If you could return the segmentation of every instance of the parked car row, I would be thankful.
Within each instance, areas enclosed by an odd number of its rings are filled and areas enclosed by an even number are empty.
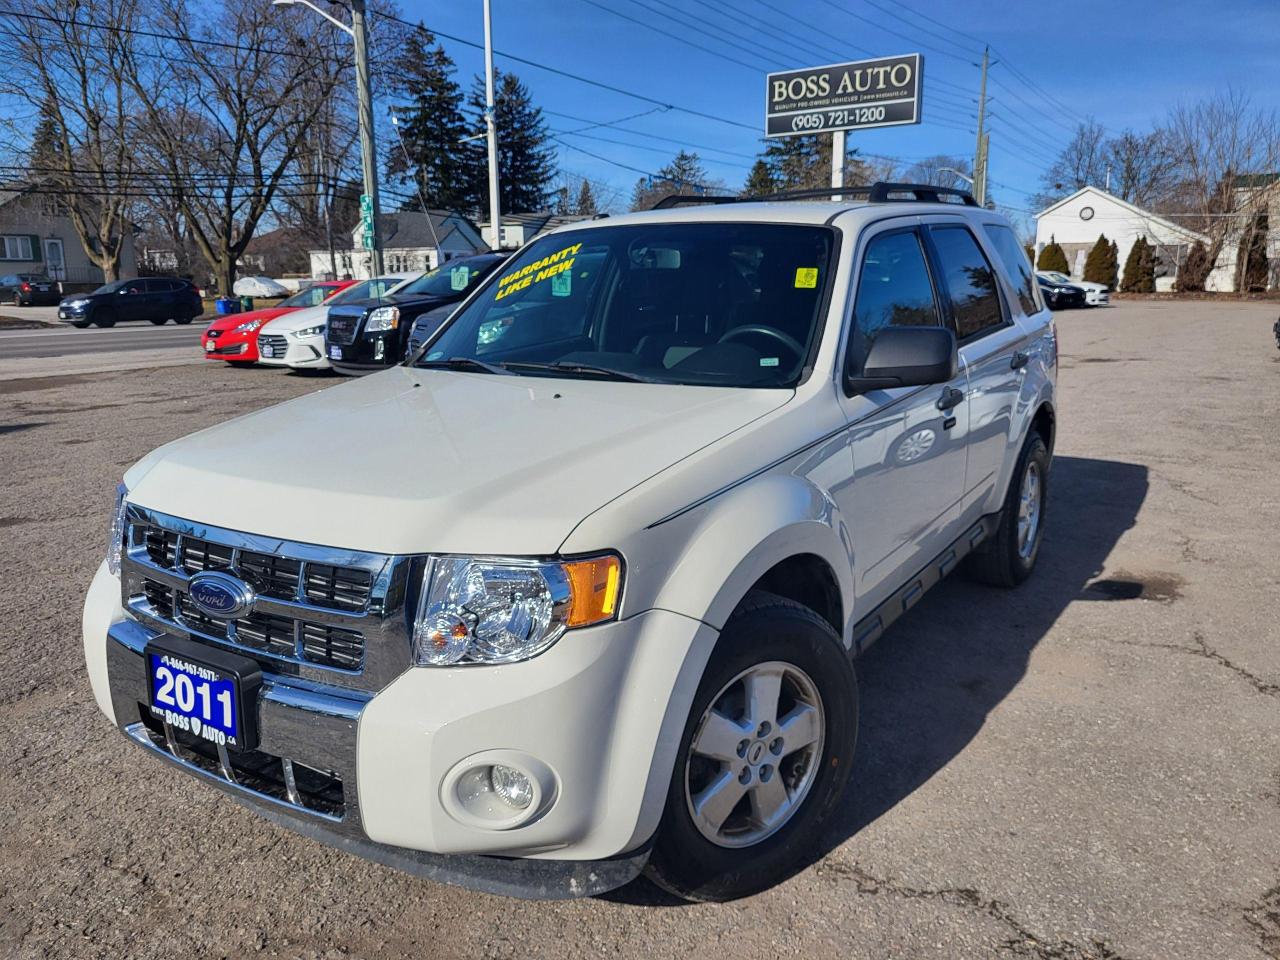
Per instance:
[[[1105,305],[1109,304],[1109,289],[1106,285],[1090,281],[1074,280],[1064,274],[1053,271],[1038,271],[1036,275],[1040,288],[1048,306],[1052,309],[1058,309]]]
[[[377,371],[400,362],[425,341],[456,305],[506,258],[505,254],[487,253],[451,260],[429,273],[394,273],[363,281],[328,281],[315,284],[269,308],[224,317],[212,322],[201,337],[206,358],[246,366],[257,363],[301,369],[334,369],[349,376]]]

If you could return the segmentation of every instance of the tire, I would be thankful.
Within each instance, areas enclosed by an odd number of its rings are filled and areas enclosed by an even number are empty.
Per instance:
[[[991,585],[1009,588],[1019,585],[1029,577],[1035,566],[1043,535],[1050,463],[1050,455],[1041,436],[1033,431],[1025,441],[1010,482],[996,534],[965,560],[966,571],[974,580]],[[1020,527],[1023,520],[1023,496],[1029,472],[1035,475],[1035,515],[1030,527],[1029,537],[1024,539]]]
[[[113,318],[95,318],[92,322],[100,328],[106,328],[113,327],[117,321]]]
[[[851,662],[833,628],[809,608],[771,593],[752,591],[729,620],[704,673],[682,736],[662,818],[646,872],[650,880],[670,893],[687,900],[719,902],[745,897],[782,881],[804,865],[843,792],[850,773],[858,722],[858,692]],[[782,703],[774,698],[773,721],[760,737],[759,716],[746,708],[748,682],[781,676]],[[748,784],[719,826],[695,822],[692,806],[698,797],[705,801],[717,781],[728,790],[729,803],[738,793],[737,785]],[[793,724],[805,713],[813,718],[817,738],[806,746],[778,746],[783,730],[778,711]],[[782,787],[784,802],[795,804],[772,826],[753,818],[757,800],[769,803],[768,783]],[[726,748],[723,761],[693,749],[698,737],[704,745],[729,744],[741,733],[742,741]],[[737,729],[710,721],[713,704]],[[713,737],[718,725],[728,737]]]
[[[83,329],[87,328],[91,325],[91,321],[87,320],[78,320],[76,321],[71,321],[71,325],[77,328]]]
[[[167,318],[151,318],[150,321],[153,325],[161,326],[167,323]]]
[[[180,316],[173,318],[174,322],[179,325],[187,325],[192,323],[195,317],[191,316]]]

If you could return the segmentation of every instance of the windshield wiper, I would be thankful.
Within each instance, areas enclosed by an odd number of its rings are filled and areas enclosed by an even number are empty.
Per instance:
[[[576,362],[565,362],[507,361],[502,366],[510,370],[536,370],[560,373],[592,375],[620,381],[654,383],[663,382],[653,378],[617,369]]]
[[[417,368],[429,368],[472,371],[503,375],[510,375],[509,371],[500,366],[473,358],[461,357],[452,357],[443,359],[423,360],[413,365]]]

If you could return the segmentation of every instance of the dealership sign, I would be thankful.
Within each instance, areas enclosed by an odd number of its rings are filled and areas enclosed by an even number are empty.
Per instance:
[[[766,137],[778,137],[916,123],[920,122],[922,59],[920,53],[768,74],[767,80],[766,115]]]

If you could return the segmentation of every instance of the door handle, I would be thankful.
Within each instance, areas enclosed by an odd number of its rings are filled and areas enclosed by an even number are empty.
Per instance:
[[[1015,370],[1023,368],[1029,363],[1030,357],[1026,352],[1018,351],[1013,354],[1010,363],[1010,369]]]
[[[958,389],[948,387],[937,401],[936,407],[941,411],[946,411],[953,408],[962,402],[965,398],[964,392]]]

